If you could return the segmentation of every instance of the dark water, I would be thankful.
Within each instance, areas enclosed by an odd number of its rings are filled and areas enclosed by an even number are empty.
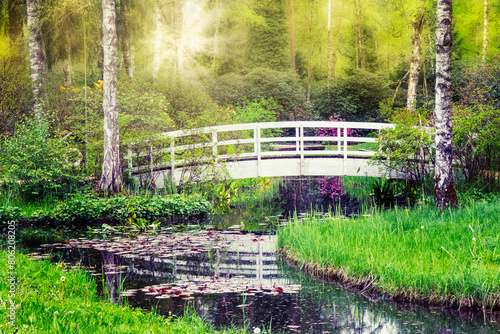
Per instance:
[[[236,203],[232,208],[223,214],[215,215],[211,223],[218,229],[226,229],[237,224],[245,223],[243,229],[247,231],[274,230],[283,222],[297,215],[299,217],[313,213],[319,214],[326,213],[334,213],[350,217],[362,211],[362,204],[343,189],[340,177],[306,177],[302,178],[290,177],[281,179],[272,199],[267,198],[259,201],[245,201],[241,204]]]
[[[276,236],[271,233],[297,212],[299,218],[307,213],[321,214],[341,210],[341,214],[348,217],[360,212],[361,205],[339,187],[338,178],[317,178],[304,181],[293,179],[280,183],[275,198],[248,203],[244,206],[235,206],[211,222],[215,227],[226,231],[197,230],[188,232],[175,232],[164,229],[160,235],[142,235],[133,240],[123,237],[102,240],[74,239],[65,244],[57,244],[44,248],[61,252],[64,261],[94,268],[94,276],[104,275],[106,284],[100,289],[114,303],[126,303],[148,310],[155,307],[156,312],[166,316],[182,316],[186,309],[194,310],[217,328],[234,326],[247,328],[251,334],[258,328],[262,332],[270,329],[276,333],[500,333],[500,314],[483,314],[444,310],[398,304],[345,291],[319,278],[313,278],[286,264],[276,253]],[[248,231],[268,231],[263,233],[228,231],[232,226]]]
[[[88,266],[95,266],[97,274],[104,273],[107,283],[105,290],[108,297],[115,302],[127,302],[134,306],[150,310],[152,306],[162,315],[182,315],[186,308],[193,309],[216,327],[247,327],[251,334],[256,327],[262,330],[271,328],[273,332],[298,333],[500,333],[500,316],[452,312],[420,307],[408,307],[381,300],[375,300],[342,290],[321,280],[311,278],[283,262],[275,251],[276,236],[236,232],[195,231],[155,236],[145,236],[132,240],[125,238],[116,238],[109,241],[78,239],[57,247],[68,263],[76,261]],[[163,294],[158,292],[161,288],[168,289],[169,293]]]

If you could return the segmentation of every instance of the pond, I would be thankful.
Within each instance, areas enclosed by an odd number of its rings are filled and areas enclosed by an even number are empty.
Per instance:
[[[159,235],[140,235],[134,238],[119,236],[102,239],[74,238],[67,243],[44,245],[43,250],[56,251],[65,263],[77,263],[105,282],[102,291],[105,297],[116,303],[125,303],[148,310],[152,308],[164,316],[181,316],[187,309],[193,310],[217,328],[244,327],[251,333],[257,328],[263,332],[269,329],[276,333],[500,333],[500,315],[453,311],[394,303],[386,300],[344,290],[320,278],[313,278],[284,262],[276,252],[276,235],[268,231],[241,231],[236,229],[265,230],[272,226],[282,224],[296,207],[302,217],[315,206],[323,209],[309,214],[325,214],[323,204],[316,202],[318,197],[294,187],[291,195],[289,189],[262,207],[254,205],[253,212],[237,209],[213,221],[226,229],[219,230],[199,228],[188,231],[175,231],[164,227]],[[336,207],[346,216],[359,212],[359,203]],[[309,183],[305,188],[314,189],[314,184]]]
[[[250,233],[219,231],[197,231],[170,233],[166,231],[156,236],[141,236],[135,239],[117,237],[109,240],[73,239],[66,244],[46,245],[59,251],[66,263],[79,263],[88,268],[93,268],[93,275],[104,277],[106,282],[104,294],[113,302],[127,302],[135,307],[150,309],[154,307],[160,315],[182,315],[188,307],[217,327],[232,326],[265,329],[271,328],[274,332],[309,333],[498,333],[500,328],[492,314],[481,316],[470,313],[461,313],[397,304],[345,291],[320,279],[314,279],[283,262],[275,252],[276,236]]]

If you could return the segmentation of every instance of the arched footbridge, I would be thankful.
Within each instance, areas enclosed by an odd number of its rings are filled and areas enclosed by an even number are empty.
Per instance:
[[[177,185],[183,178],[199,179],[208,178],[218,173],[222,173],[234,179],[261,177],[310,176],[340,176],[344,175],[357,176],[381,177],[386,175],[379,167],[368,163],[369,158],[375,154],[374,145],[361,143],[375,143],[376,139],[373,133],[395,125],[384,123],[314,121],[296,121],[294,122],[277,122],[236,124],[175,131],[164,133],[154,140],[147,140],[130,145],[126,156],[127,166],[126,171],[137,178],[148,173],[158,187],[163,187],[165,177],[171,178]]]

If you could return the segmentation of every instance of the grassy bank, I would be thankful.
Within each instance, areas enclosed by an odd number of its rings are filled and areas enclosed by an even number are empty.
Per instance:
[[[491,309],[500,309],[500,202],[483,203],[457,210],[451,210],[440,213],[430,207],[421,207],[414,210],[396,210],[354,220],[336,219],[309,219],[301,223],[296,222],[280,230],[278,237],[279,246],[290,258],[310,270],[323,273],[333,278],[369,293],[389,295],[397,300],[414,301],[449,307],[477,307]]]
[[[127,306],[111,304],[98,297],[96,293],[96,283],[90,280],[88,275],[84,271],[76,270],[66,272],[47,261],[40,261],[30,260],[26,255],[18,254],[16,260],[17,282],[15,296],[16,303],[19,307],[16,311],[16,317],[17,333],[168,333],[215,333],[215,330],[200,318],[192,315],[177,319],[166,319],[151,312],[147,313],[139,309],[133,309]],[[1,277],[0,282],[0,318],[0,333],[14,333],[16,328],[9,326],[7,315],[10,305],[8,297],[9,284],[7,280],[8,267],[7,252],[2,249],[0,256]],[[242,331],[235,331],[229,330],[225,333],[245,333]]]

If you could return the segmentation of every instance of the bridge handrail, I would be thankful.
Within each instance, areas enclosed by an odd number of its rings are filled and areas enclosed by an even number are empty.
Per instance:
[[[261,129],[284,128],[294,128],[298,127],[313,128],[338,128],[361,129],[365,129],[378,130],[389,127],[394,127],[394,124],[369,122],[351,122],[341,121],[337,122],[327,121],[283,121],[279,122],[246,123],[238,124],[233,124],[205,127],[192,129],[178,130],[166,132],[159,134],[158,137],[168,138],[188,136],[200,134],[204,134],[216,132],[224,132],[244,130],[253,130],[257,128]],[[143,141],[148,141],[147,139]]]
[[[262,157],[277,155],[283,156],[298,155],[303,163],[305,156],[324,155],[344,155],[344,170],[347,170],[347,156],[372,156],[376,152],[347,151],[348,142],[375,142],[376,138],[353,137],[348,135],[347,129],[359,129],[378,130],[395,127],[395,124],[364,122],[348,122],[342,121],[338,122],[326,121],[285,121],[277,122],[232,124],[166,132],[155,137],[170,140],[170,147],[156,150],[150,149],[150,153],[139,153],[138,157],[142,157],[155,154],[170,154],[170,161],[157,164],[155,168],[169,167],[172,173],[176,167],[190,162],[183,160],[176,160],[174,152],[198,148],[212,147],[213,159],[235,159],[243,157],[256,159],[258,165]],[[251,144],[255,144],[253,152],[249,152],[231,155],[219,155],[218,150],[219,146],[243,144]],[[304,128],[320,128],[343,129],[342,135],[339,130],[337,136],[313,137],[304,135]],[[270,142],[295,142],[295,150],[262,152],[262,144]],[[337,142],[337,150],[319,151],[306,150],[304,142],[312,142],[324,141],[332,141]],[[211,140],[199,143],[175,146],[175,139],[199,134],[211,134]],[[218,133],[238,131],[253,130],[253,138],[246,138],[218,141]],[[287,137],[262,137],[261,130],[270,129],[283,129],[285,128],[295,128],[295,136]],[[133,167],[133,156],[129,145],[128,153],[125,158],[128,162],[128,172],[154,168],[152,166]],[[146,139],[141,141],[145,143],[150,141]],[[210,158],[200,160],[211,160]],[[128,145],[137,144],[137,142]]]

